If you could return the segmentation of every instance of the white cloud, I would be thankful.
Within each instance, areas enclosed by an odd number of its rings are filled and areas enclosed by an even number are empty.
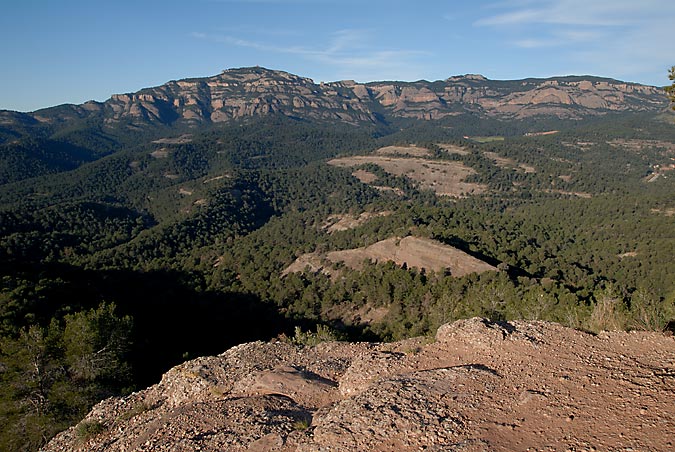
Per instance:
[[[504,2],[492,5],[496,8],[509,10],[503,13],[484,17],[474,23],[479,26],[504,26],[534,24],[552,24],[578,26],[625,26],[675,13],[675,3],[670,0],[643,0],[639,1],[631,0],[541,0],[524,2],[519,1]]]
[[[553,47],[557,46],[562,45],[562,42],[558,40],[546,39],[522,39],[513,41],[513,44],[518,47],[527,49],[531,49],[547,47]]]
[[[547,47],[557,47],[555,58],[569,67],[581,68],[583,72],[612,76],[629,80],[657,80],[659,74],[672,64],[672,32],[675,21],[675,2],[671,0],[539,0],[506,0],[492,5],[482,11],[487,15],[473,23],[475,27],[489,27],[496,33],[503,33],[504,41],[516,48],[534,50]]]
[[[297,29],[275,28],[244,25],[238,25],[234,26],[228,26],[220,27],[216,30],[219,32],[231,34],[242,34],[269,37],[296,37],[301,36],[302,33]]]
[[[566,29],[564,30],[557,30],[552,32],[562,40],[568,42],[573,42],[594,41],[602,39],[606,37],[608,33],[597,30],[592,30],[584,29],[586,30],[574,29]]]
[[[541,21],[545,18],[545,14],[543,11],[539,10],[526,9],[492,16],[478,20],[475,24],[481,26],[519,25]]]
[[[362,48],[368,39],[368,31],[355,29],[344,29],[333,33],[331,40],[331,45],[328,50],[325,52],[333,54],[358,48]]]
[[[402,79],[413,79],[421,77],[421,72],[416,69],[415,60],[425,56],[429,56],[429,52],[405,49],[382,49],[374,48],[372,44],[372,31],[360,29],[342,29],[329,34],[324,45],[313,47],[302,45],[274,45],[256,40],[250,40],[227,35],[208,35],[201,33],[191,33],[192,37],[223,43],[228,45],[252,49],[262,52],[281,54],[294,55],[309,61],[324,64],[337,78],[351,78],[367,81],[388,78],[395,76]]]

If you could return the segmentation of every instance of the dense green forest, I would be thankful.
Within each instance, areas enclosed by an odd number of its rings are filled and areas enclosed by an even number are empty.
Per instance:
[[[444,322],[480,315],[495,320],[548,320],[591,331],[609,328],[663,330],[675,317],[675,275],[668,269],[675,255],[675,172],[670,171],[675,154],[675,127],[671,119],[646,115],[619,115],[580,122],[540,121],[536,131],[560,130],[550,135],[527,136],[528,123],[466,118],[388,128],[320,124],[280,117],[194,129],[155,131],[124,140],[117,136],[73,130],[3,145],[0,179],[0,419],[0,450],[35,450],[55,433],[77,421],[100,398],[126,393],[157,381],[171,366],[191,357],[221,352],[236,343],[318,329],[351,339],[390,340],[433,333]],[[461,276],[398,266],[390,262],[366,263],[359,271],[333,263],[334,276],[310,271],[283,275],[283,271],[301,254],[363,247],[387,238],[409,235],[433,239],[460,249],[497,267],[499,271]],[[382,190],[359,181],[349,169],[325,164],[332,157],[368,154],[383,146],[413,143],[431,150],[430,160],[461,162],[475,171],[469,180],[487,186],[483,194],[457,198],[438,196],[407,177],[392,175],[373,163],[359,167],[373,174]],[[390,212],[349,229],[330,234],[323,226],[330,215]],[[460,147],[464,153],[447,152],[444,145]],[[477,141],[470,136],[499,137]],[[30,153],[32,161],[15,157]]]

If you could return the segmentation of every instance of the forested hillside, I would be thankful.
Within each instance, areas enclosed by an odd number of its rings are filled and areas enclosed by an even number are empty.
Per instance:
[[[385,110],[365,121],[338,121],[276,112],[221,121],[158,123],[144,129],[120,117],[114,129],[100,125],[106,109],[65,106],[55,109],[49,121],[36,123],[33,116],[4,114],[0,170],[0,331],[1,337],[0,448],[4,450],[36,450],[47,438],[82,417],[95,401],[156,382],[163,371],[192,356],[217,353],[239,342],[283,336],[306,340],[309,330],[337,337],[392,340],[433,333],[442,322],[478,315],[495,320],[544,319],[591,331],[608,328],[662,330],[675,318],[675,277],[669,268],[675,254],[675,118],[662,107],[652,111],[604,111],[602,115],[583,116],[578,104],[570,115],[543,114],[533,117],[499,117],[473,112],[422,119]],[[384,258],[352,266],[323,259],[319,269],[284,271],[308,252],[320,255],[368,247],[381,241],[411,236],[449,245],[499,270],[457,276],[450,267],[438,271],[393,263]],[[355,87],[331,87],[345,97]],[[580,83],[576,80],[558,80],[560,85]],[[351,218],[340,229],[329,226]]]

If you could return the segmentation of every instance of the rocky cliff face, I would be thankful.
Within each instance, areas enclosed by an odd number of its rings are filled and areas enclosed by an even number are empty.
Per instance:
[[[522,119],[533,116],[550,116],[577,119],[587,116],[598,115],[613,111],[645,111],[662,109],[664,105],[661,90],[651,87],[596,78],[582,79],[569,77],[541,80],[533,79],[509,82],[490,81],[481,76],[452,77],[442,82],[429,83],[419,82],[403,86],[389,83],[379,83],[369,85],[379,103],[390,110],[392,115],[422,119],[435,119],[465,111],[471,111],[497,117]]]
[[[358,99],[343,96],[332,86],[314,84],[311,80],[283,72],[266,70],[262,68],[243,69],[223,71],[220,75],[208,78],[173,81],[159,87],[146,89],[134,94],[115,95],[104,105],[114,112],[107,122],[115,122],[129,117],[165,123],[179,120],[196,123],[210,122],[216,123],[244,117],[261,116],[277,113],[292,116],[352,123],[375,120],[368,108]]]
[[[675,340],[656,333],[605,333],[595,336],[544,322],[493,323],[475,318],[441,326],[434,341],[420,338],[391,344],[347,343],[323,343],[313,347],[301,347],[282,342],[241,344],[218,356],[191,360],[169,371],[157,385],[124,398],[104,400],[78,425],[60,434],[43,449],[50,452],[75,451],[386,451],[637,450],[672,450],[675,446],[675,406],[671,403],[675,382]]]
[[[32,120],[52,126],[84,119],[100,121],[110,128],[118,124],[137,126],[184,124],[195,125],[226,122],[234,119],[279,114],[313,120],[336,121],[353,124],[392,122],[399,118],[431,120],[464,113],[469,113],[507,119],[517,119],[539,116],[579,119],[614,112],[660,111],[667,108],[667,100],[660,88],[591,77],[566,77],[512,81],[492,81],[477,75],[458,76],[435,82],[378,82],[362,84],[351,81],[315,84],[312,80],[284,72],[255,67],[226,70],[212,77],[172,81],[158,87],[144,89],[136,93],[113,95],[106,103],[90,102],[80,105],[66,105],[41,110],[23,117],[0,111],[0,121],[3,126],[10,126]]]
[[[663,93],[657,88],[602,79],[585,79],[567,78],[510,82],[490,81],[480,76],[453,77],[441,82],[417,82],[413,83],[383,82],[364,84],[346,81],[316,85],[312,80],[283,72],[257,68],[227,70],[215,77],[178,81],[130,95],[115,95],[105,104],[115,112],[109,120],[113,121],[128,117],[164,122],[179,120],[197,122],[221,122],[239,118],[280,113],[286,115],[351,123],[378,122],[377,111],[390,118],[398,117],[431,120],[470,111],[498,117],[524,118],[536,115],[547,115],[565,118],[578,118],[615,111],[645,111],[662,109],[665,105]]]

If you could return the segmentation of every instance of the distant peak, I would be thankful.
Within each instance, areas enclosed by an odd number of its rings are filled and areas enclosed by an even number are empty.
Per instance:
[[[244,67],[225,69],[220,74],[238,74],[245,73],[250,74],[250,73],[262,75],[265,74],[279,74],[295,76],[295,75],[285,71],[273,69],[268,68],[260,66],[252,66],[248,67]]]
[[[269,78],[293,81],[303,81],[307,83],[315,83],[311,79],[299,76],[286,71],[271,69],[260,66],[254,66],[250,67],[246,67],[227,69],[224,70],[218,75],[214,77],[227,79],[232,78],[239,79],[243,77],[246,78]]]
[[[489,80],[487,78],[480,74],[467,74],[463,75],[459,75],[450,77],[446,80],[448,81],[469,80],[485,81]]]

